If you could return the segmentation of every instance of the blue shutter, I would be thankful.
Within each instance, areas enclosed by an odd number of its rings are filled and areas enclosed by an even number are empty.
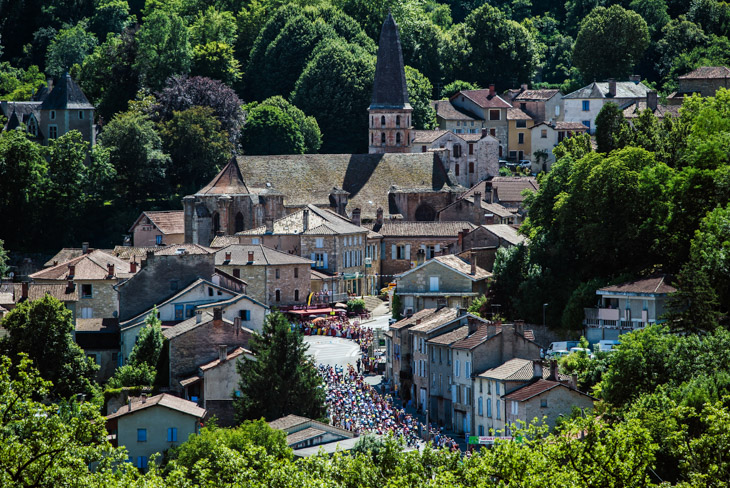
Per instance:
[[[323,258],[323,266],[326,270],[328,267],[328,254],[326,253],[324,253]]]
[[[311,266],[314,267],[316,267],[316,264],[315,253],[311,253],[311,259],[313,262]]]

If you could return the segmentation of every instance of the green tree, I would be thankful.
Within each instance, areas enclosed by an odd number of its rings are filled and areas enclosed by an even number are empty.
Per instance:
[[[683,18],[670,20],[662,29],[661,33],[661,37],[657,42],[656,48],[657,56],[655,68],[660,77],[664,79],[665,84],[670,83],[676,84],[676,80],[669,80],[668,78],[673,70],[675,64],[682,53],[689,53],[698,47],[707,45],[709,39],[700,26]],[[679,74],[687,74],[683,72]]]
[[[283,110],[278,107],[262,104],[254,107],[248,113],[247,119],[242,131],[241,144],[245,152],[250,155],[267,154],[298,154],[304,152],[304,139],[300,129],[293,119]]]
[[[304,141],[304,153],[316,153],[320,148],[322,141],[322,136],[319,127],[315,118],[311,116],[307,116],[304,112],[280,96],[276,96],[264,100],[260,105],[267,105],[276,107],[280,109],[290,116],[299,127]],[[251,104],[252,108],[257,105]]]
[[[720,315],[718,308],[719,304],[717,295],[710,282],[708,275],[693,263],[687,263],[677,277],[676,287],[677,291],[669,295],[667,306],[667,314],[665,318],[671,330],[682,333],[694,333],[711,331],[718,327]]]
[[[153,367],[143,362],[138,364],[125,364],[116,369],[113,376],[107,381],[106,388],[117,389],[125,387],[149,387],[154,385],[157,375],[157,370]]]
[[[50,75],[56,77],[60,77],[73,66],[77,64],[80,65],[88,54],[92,51],[97,44],[97,39],[92,33],[88,32],[88,24],[84,19],[72,27],[61,29],[48,47],[46,62],[46,72]]]
[[[94,376],[98,367],[93,360],[87,357],[73,339],[73,314],[65,305],[49,294],[38,300],[22,302],[3,318],[2,324],[9,334],[0,340],[0,350],[17,364],[22,361],[20,356],[23,352],[38,365],[41,376],[54,384],[50,393],[56,398],[68,398],[79,393],[90,395],[94,392]]]
[[[161,323],[158,317],[156,306],[145,319],[144,325],[140,331],[133,349],[128,359],[129,364],[135,365],[145,363],[154,368],[158,364],[164,343],[164,337],[162,334]]]
[[[136,35],[138,49],[135,67],[140,73],[142,82],[153,90],[161,89],[168,78],[174,75],[187,74],[190,68],[192,53],[189,37],[188,29],[182,18],[173,13],[167,13],[160,10],[156,10],[144,19],[144,23]]]
[[[5,277],[9,269],[7,264],[8,262],[8,253],[4,246],[4,242],[0,239],[0,278]]]
[[[610,102],[604,104],[596,117],[595,123],[596,127],[596,140],[598,152],[604,153],[608,153],[625,145],[622,140],[625,138],[625,132],[629,126],[623,115],[623,111],[614,103]]]
[[[619,78],[624,78],[631,74],[634,67],[640,60],[649,44],[649,32],[647,24],[637,12],[626,10],[617,4],[608,8],[598,7],[591,11],[581,22],[573,53],[573,63],[580,71],[584,80],[605,79],[610,77]]]
[[[108,34],[119,34],[133,22],[133,18],[130,15],[130,9],[127,0],[97,0],[94,14],[90,20],[89,27],[99,40],[103,42],[107,39]]]
[[[392,318],[397,321],[402,319],[403,305],[400,296],[394,293],[392,299],[391,312]]]
[[[405,75],[409,98],[410,103],[413,109],[412,116],[413,125],[415,129],[421,129],[428,130],[436,128],[437,124],[435,111],[430,103],[433,87],[427,78],[417,70],[409,66],[405,66]]]
[[[163,147],[170,156],[170,165],[166,173],[168,180],[173,188],[178,188],[184,192],[194,191],[208,182],[232,157],[234,145],[229,141],[227,133],[221,129],[221,123],[215,118],[213,108],[195,106],[183,111],[174,111],[171,120],[161,123],[159,132],[163,143]]]
[[[199,11],[190,27],[190,41],[193,46],[207,44],[211,42],[217,42],[229,45],[234,45],[237,37],[236,17],[230,11],[221,11],[210,5],[206,10]]]
[[[465,90],[476,90],[480,88],[479,86],[473,83],[465,81],[460,80],[456,80],[444,86],[440,94],[441,99],[449,99],[453,95],[460,91]]]
[[[702,221],[692,241],[690,255],[690,266],[695,267],[707,276],[710,286],[716,290],[720,306],[722,311],[730,310],[730,254],[730,204],[724,207],[719,207],[710,212]],[[712,308],[711,294],[705,304],[696,304]],[[700,282],[696,284],[702,287],[704,283]]]
[[[493,84],[504,88],[517,85],[531,80],[537,65],[537,50],[532,36],[526,28],[514,21],[509,19],[499,10],[486,3],[472,11],[464,21],[465,37],[470,49],[464,62],[466,67],[464,78],[472,80],[483,87]],[[490,63],[485,63],[484,59],[490,59]]]
[[[221,42],[214,41],[208,43],[195,46],[192,51],[191,72],[196,75],[210,78],[221,81],[229,86],[233,85],[241,79],[242,75],[239,62],[235,59],[232,46]]]
[[[131,201],[138,202],[150,196],[162,194],[165,189],[164,185],[165,169],[169,164],[171,158],[162,151],[162,142],[155,129],[154,123],[147,117],[141,114],[129,111],[117,114],[108,124],[100,138],[100,143],[109,149],[109,159],[117,173],[118,195],[123,195]]]
[[[665,0],[632,0],[628,7],[640,15],[646,22],[649,29],[650,38],[655,39],[660,36],[665,25],[669,23],[671,19],[668,13],[668,7]]]
[[[38,67],[34,65],[30,66],[27,70],[12,67],[9,62],[0,62],[0,99],[10,101],[26,101],[31,99],[32,94],[38,91],[46,85],[45,76],[40,72]]]
[[[471,314],[481,317],[486,318],[488,315],[487,308],[488,304],[488,300],[486,296],[482,294],[482,296],[477,297],[472,301],[467,310]]]
[[[575,69],[572,65],[571,55],[573,46],[573,38],[564,34],[560,28],[559,21],[549,15],[544,15],[526,19],[521,23],[533,35],[538,52],[540,61],[538,65],[541,81],[548,83],[565,83],[576,77]],[[574,91],[563,89],[564,94]]]
[[[293,330],[283,314],[274,310],[266,317],[261,335],[255,333],[248,345],[256,359],[245,358],[237,363],[237,369],[241,379],[239,385],[241,396],[234,399],[238,420],[263,418],[269,421],[291,414],[317,419],[325,415],[325,395],[321,380],[311,358],[307,356],[307,346],[303,341],[301,332]]]

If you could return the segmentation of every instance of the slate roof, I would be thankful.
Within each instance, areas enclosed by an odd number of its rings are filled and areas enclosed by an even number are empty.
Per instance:
[[[234,160],[228,162],[224,168],[205,186],[196,193],[196,195],[247,195],[251,194],[243,179],[240,169]]]
[[[311,204],[307,204],[302,208],[290,214],[275,220],[273,224],[273,234],[293,234],[316,235],[355,234],[366,232],[366,228],[354,225],[350,220],[334,212],[327,209],[323,209]],[[266,226],[259,227],[238,233],[237,235],[262,235],[266,234]],[[308,223],[308,227],[306,231],[304,229],[304,210],[309,210]]]
[[[246,175],[248,186],[259,190],[271,186],[285,195],[285,204],[289,206],[303,206],[307,204],[330,206],[330,194],[333,187],[341,188],[350,193],[348,208],[361,208],[362,219],[375,219],[378,208],[382,208],[386,214],[398,213],[397,209],[389,205],[388,192],[395,183],[400,187],[438,191],[459,186],[446,171],[436,153],[415,153],[361,154],[309,154],[266,156],[239,156],[238,161],[241,172]]]
[[[478,90],[466,90],[460,91],[450,97],[450,100],[453,100],[460,95],[462,95],[468,98],[482,108],[510,108],[513,106],[496,94],[491,96],[490,95],[490,89],[480,89]]]
[[[114,279],[128,278],[132,276],[129,263],[103,251],[96,250],[52,267],[46,268],[29,276],[33,279],[66,280],[70,279],[79,280],[106,280],[110,279],[108,271],[107,264],[114,264]],[[69,278],[69,265],[75,265],[75,271],[73,276]]]
[[[513,245],[517,245],[526,241],[526,237],[522,235],[512,226],[505,224],[493,224],[491,225],[483,225],[482,227],[487,231],[493,234],[503,240]]]
[[[654,115],[659,119],[663,119],[667,114],[675,118],[679,116],[679,109],[682,105],[669,105],[657,104],[656,110],[653,111]],[[647,105],[646,101],[639,101],[638,103],[634,103],[625,108],[623,111],[624,118],[629,119],[639,118],[640,113],[647,109]]]
[[[476,275],[471,275],[471,264],[463,258],[452,254],[453,255],[435,256],[432,260],[440,263],[463,274],[468,275],[473,281],[477,281],[491,277],[492,273],[476,265]],[[427,262],[423,264],[429,263]]]
[[[479,377],[507,381],[531,380],[534,376],[534,369],[533,362],[534,361],[516,358],[508,361],[495,368],[489,369],[477,375]]]
[[[415,313],[410,317],[406,317],[395,323],[390,326],[390,330],[398,330],[415,324],[419,319],[423,320],[428,317],[437,312],[437,309],[433,308],[427,308],[419,311]]]
[[[148,398],[145,400],[139,399],[132,401],[131,406],[123,405],[114,413],[105,417],[109,420],[140,411],[141,410],[155,406],[161,406],[187,414],[199,418],[203,418],[206,413],[205,409],[198,407],[196,403],[168,394],[164,393]]]
[[[511,108],[507,110],[507,120],[532,120],[532,117],[527,114],[518,108]]]
[[[119,332],[119,320],[116,318],[98,318],[86,319],[78,318],[76,321],[75,332],[97,332],[112,333]]]
[[[144,217],[148,218],[153,225],[162,233],[167,235],[172,234],[184,234],[184,211],[144,211],[137,219],[133,225],[129,230],[129,232],[133,232],[135,228],[140,221]]]
[[[564,96],[565,99],[601,99],[608,98],[609,86],[609,82],[594,82],[590,84]],[[651,90],[640,82],[636,83],[632,81],[616,81],[616,96],[612,98],[646,98],[647,92]]]
[[[469,329],[469,325],[465,325],[454,330],[434,337],[426,341],[430,344],[449,345],[466,337],[467,337]]]
[[[507,202],[522,202],[524,198],[521,193],[525,188],[536,192],[540,189],[534,177],[513,177],[509,176],[505,177],[500,176],[496,176],[491,180],[492,188],[497,189],[497,200]]]
[[[720,67],[700,67],[689,73],[681,76],[677,79],[683,80],[684,79],[705,79],[728,78],[730,77],[730,69],[721,65]]]
[[[425,222],[403,221],[386,221],[376,231],[380,234],[385,237],[458,237],[458,233],[466,229],[472,230],[477,227],[470,222],[461,221],[443,222]],[[375,224],[365,224],[370,228],[374,228]]]
[[[450,308],[444,307],[423,318],[421,323],[413,326],[410,330],[412,332],[418,332],[428,334],[436,330],[442,326],[451,322],[458,318],[459,311],[455,308]]]
[[[431,143],[435,141],[444,135],[450,132],[446,130],[415,130],[411,132],[413,136],[412,140],[412,144],[416,144]]]
[[[452,104],[451,100],[434,100],[430,102],[438,117],[448,120],[470,121],[483,120],[482,118],[463,109]]]
[[[41,110],[62,110],[67,109],[72,110],[89,109],[93,110],[95,107],[91,105],[79,86],[70,76],[67,72],[59,81],[54,84],[53,88],[43,101],[41,106]]]
[[[622,293],[660,294],[667,294],[675,292],[677,289],[669,284],[670,278],[666,275],[658,275],[624,283],[601,288],[596,292],[599,294]]]
[[[250,265],[263,266],[300,264],[311,265],[313,261],[291,254],[282,252],[262,245],[244,244],[233,244],[217,251],[215,255],[215,266],[225,265],[244,266]],[[253,252],[254,261],[250,263],[248,259],[249,252]],[[225,261],[226,253],[231,252],[231,257],[230,261]]]
[[[240,244],[240,238],[236,235],[231,236],[229,235],[224,236],[218,236],[214,237],[213,241],[211,242],[210,247],[215,250],[225,247],[232,244]]]
[[[390,11],[382,26],[379,43],[370,109],[391,108],[410,108],[408,93],[405,76],[403,59],[399,34],[397,25]]]
[[[525,90],[518,94],[514,99],[516,101],[546,101],[550,99],[561,92],[557,89],[535,89],[533,90]]]
[[[38,283],[28,283],[28,300],[33,301],[42,298],[47,294],[52,296],[63,302],[71,302],[78,301],[79,297],[78,292],[80,287],[76,286],[70,289],[66,283],[54,283],[50,284]],[[18,303],[22,298],[22,283],[4,283],[0,285],[0,303],[8,305]]]
[[[489,328],[487,323],[481,323],[478,327],[476,331],[451,345],[452,348],[459,349],[469,350],[474,348],[481,344],[490,338],[488,331]]]
[[[307,428],[302,430],[288,435],[286,439],[287,446],[292,446],[290,445],[296,444],[308,439],[317,437],[322,435],[326,433],[326,431],[312,427]]]
[[[179,250],[184,250],[184,254],[194,254],[197,255],[211,254],[215,252],[215,250],[199,244],[185,243],[181,244],[173,244],[160,248],[154,248],[154,254],[160,256],[183,254]]]

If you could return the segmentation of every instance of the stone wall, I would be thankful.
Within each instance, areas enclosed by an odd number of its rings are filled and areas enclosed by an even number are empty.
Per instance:
[[[558,387],[541,394],[524,402],[518,402],[519,406],[517,415],[511,414],[511,400],[507,400],[506,410],[507,412],[507,421],[513,423],[518,419],[529,422],[536,417],[541,420],[545,416],[547,417],[546,422],[551,429],[555,427],[556,421],[561,414],[567,417],[570,415],[574,406],[583,409],[593,409],[593,401],[590,397],[564,387]],[[541,407],[542,401],[547,401],[547,407]]]
[[[726,88],[730,88],[730,78],[717,78],[713,79],[679,79],[679,92],[699,92],[704,97],[713,97],[718,89],[722,87]]]
[[[118,281],[116,280],[75,280],[74,282],[78,290],[79,299],[76,306],[77,318],[114,318],[119,314],[120,302],[117,292],[114,288]],[[83,285],[91,285],[92,289],[92,298],[82,298],[82,292]],[[83,317],[83,308],[92,308],[92,315],[89,317]]]
[[[452,248],[458,244],[458,236],[421,237],[401,236],[395,236],[391,237],[384,237],[381,246],[381,254],[382,260],[380,265],[381,273],[381,286],[385,286],[389,282],[393,280],[394,276],[409,270],[415,266],[417,257],[416,253],[422,246],[434,246],[438,245],[441,253],[446,249],[446,253],[450,253]],[[394,260],[393,253],[393,246],[410,246],[410,257],[406,253],[405,259],[397,259],[397,250]]]

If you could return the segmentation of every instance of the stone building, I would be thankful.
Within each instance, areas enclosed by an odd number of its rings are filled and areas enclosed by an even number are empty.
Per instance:
[[[431,382],[429,390],[429,406],[430,420],[440,426],[452,426],[452,401],[451,388],[453,371],[450,345],[466,337],[469,333],[470,325],[465,325],[447,333],[441,334],[428,340],[427,345],[429,353],[429,373],[431,377]]]
[[[580,122],[548,121],[536,124],[530,129],[531,135],[531,150],[533,155],[531,169],[532,173],[545,172],[550,171],[552,165],[555,161],[555,157],[552,149],[564,140],[575,135],[581,135],[588,132],[588,127]],[[631,104],[626,110],[630,110],[636,107],[636,104]]]
[[[411,121],[412,109],[409,100],[398,28],[390,12],[382,25],[379,43],[371,103],[368,109],[369,117],[369,153],[399,153],[410,152],[411,140]]]
[[[27,132],[31,139],[43,145],[48,145],[50,141],[55,139],[73,130],[80,132],[84,141],[88,142],[92,147],[95,143],[96,133],[96,127],[94,122],[95,108],[88,100],[76,82],[66,73],[54,84],[53,80],[49,78],[46,87],[42,88],[34,97],[32,101],[22,102],[12,102],[4,101],[0,102],[0,113],[8,119],[3,130],[10,130],[20,127]]]
[[[677,91],[669,95],[666,99],[670,105],[681,105],[685,96],[689,96],[696,93],[703,97],[712,97],[721,88],[730,88],[730,69],[724,66],[714,67],[706,66],[708,67],[700,67],[691,72],[681,76],[678,79],[679,86]]]
[[[475,190],[438,211],[438,220],[442,222],[459,221],[467,221],[475,225],[492,224],[514,224],[518,217],[517,212],[509,209],[497,203],[492,203],[486,200],[482,194]]]
[[[620,109],[646,98],[650,89],[640,82],[640,78],[637,76],[628,81],[621,82],[611,79],[606,82],[594,82],[563,97],[563,122],[583,123],[592,135],[595,131],[595,118],[606,103],[615,103]]]
[[[117,367],[121,365],[120,350],[120,332],[118,318],[94,318],[92,319],[77,319],[74,334],[74,340],[84,351],[87,357],[92,358],[99,368],[96,373],[96,381],[101,384],[110,378],[114,373]]]
[[[475,114],[482,122],[482,128],[486,129],[491,136],[496,138],[499,142],[499,157],[503,157],[506,153],[509,140],[507,112],[513,106],[497,94],[495,85],[490,85],[489,89],[471,90],[462,90],[451,96],[449,100],[451,104],[468,113]]]
[[[458,134],[480,134],[484,125],[484,120],[475,114],[455,105],[449,100],[435,100],[430,103],[436,114],[437,122],[439,129],[449,131]]]
[[[562,120],[562,93],[557,89],[527,89],[527,85],[523,85],[522,89],[511,101],[512,105],[528,115],[536,123],[552,120]]]
[[[184,211],[144,211],[136,220],[129,230],[129,232],[132,236],[132,245],[136,247],[141,247],[164,246],[174,244],[180,244],[184,242]]]
[[[269,306],[282,307],[305,304],[310,291],[310,269],[313,263],[311,260],[302,258],[296,255],[282,252],[260,245],[233,244],[217,251],[215,255],[215,264],[217,268],[247,282],[247,294],[254,299]]]

